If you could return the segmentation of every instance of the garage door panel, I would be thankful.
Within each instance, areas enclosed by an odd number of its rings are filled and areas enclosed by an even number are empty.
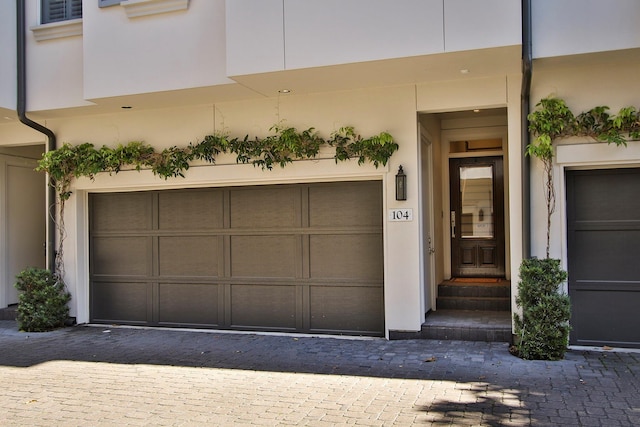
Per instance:
[[[600,290],[575,290],[572,294],[573,313],[571,322],[572,326],[572,334],[576,335],[574,343],[580,345],[600,345],[609,344],[626,345],[640,342],[640,318],[637,314],[638,307],[640,307],[640,294],[638,290],[629,292],[619,290],[613,291],[607,288],[607,284],[602,284]]]
[[[620,169],[567,171],[567,232],[568,254],[569,292],[572,309],[570,343],[585,345],[608,345],[640,348],[640,317],[636,315],[640,300],[640,264],[637,257],[640,252],[640,200],[637,196],[640,191],[640,168]]]
[[[150,273],[149,269],[150,263],[150,243],[148,237],[94,237],[93,242],[92,251],[93,273],[100,275],[127,276],[145,276]]]
[[[592,231],[576,231],[575,235],[573,256],[574,262],[579,264],[574,269],[573,279],[578,280],[586,279],[591,280],[640,280],[640,263],[637,258],[640,253],[640,230]]]
[[[239,189],[230,191],[230,216],[231,228],[265,228],[300,227],[299,207],[300,201],[300,189],[296,187],[285,186],[271,188]]]
[[[151,194],[139,193],[115,193],[113,194],[102,194],[98,197],[92,198],[92,227],[93,231],[127,231],[146,230],[151,229],[152,223],[152,199]]]
[[[211,284],[167,283],[162,283],[158,285],[159,299],[158,318],[160,324],[167,323],[178,325],[205,325],[216,326],[219,322],[218,303],[219,285]]]
[[[158,193],[158,214],[159,228],[162,230],[191,230],[196,229],[205,230],[209,230],[223,227],[223,192],[220,190],[191,190],[189,191],[167,191]]]
[[[294,236],[231,236],[231,277],[259,277],[282,278],[292,278],[296,276],[295,256],[298,239]]]
[[[640,197],[629,197],[630,194],[636,194],[640,188],[640,175],[634,169],[624,170],[618,170],[600,171],[596,174],[583,173],[575,182],[574,192],[579,196],[575,199],[575,221],[606,221],[610,220],[621,221],[631,220],[637,222],[640,209]],[[580,195],[589,195],[584,198]]]
[[[91,291],[91,305],[92,319],[95,321],[103,321],[132,323],[133,322],[143,323],[148,321],[148,285],[144,283],[100,282],[94,282]]]
[[[214,236],[168,236],[159,238],[159,265],[160,275],[164,276],[168,275],[173,276],[218,276],[218,237]]]
[[[310,235],[310,277],[315,278],[357,278],[369,280],[382,280],[383,270],[382,236],[378,234],[340,235],[329,235]]]
[[[369,182],[365,181],[339,185],[333,184],[328,184],[310,187],[309,192],[309,222],[312,227],[338,226],[342,227],[353,226],[381,226],[382,222],[381,208],[382,202],[382,191],[378,182]],[[357,211],[357,215],[352,214]]]
[[[383,329],[382,319],[383,303],[382,287],[320,286],[311,286],[310,291],[310,320],[311,330],[366,332],[379,331]]]
[[[278,329],[296,329],[296,287],[292,285],[274,285],[231,285],[231,320],[232,326],[241,327],[273,328]]]

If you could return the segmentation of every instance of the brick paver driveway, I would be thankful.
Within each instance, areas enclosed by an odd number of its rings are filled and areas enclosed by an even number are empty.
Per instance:
[[[17,333],[14,322],[0,322],[0,426],[229,425],[375,425],[484,425],[489,426],[564,425],[640,426],[640,354],[609,351],[572,351],[560,362],[523,361],[508,354],[507,344],[424,340],[390,341],[379,339],[347,339],[214,333],[81,326],[42,334]]]

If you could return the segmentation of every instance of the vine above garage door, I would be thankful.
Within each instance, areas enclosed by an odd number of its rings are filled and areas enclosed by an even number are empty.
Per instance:
[[[117,173],[126,167],[132,167],[137,170],[150,169],[154,174],[166,179],[172,177],[184,177],[184,173],[194,161],[204,161],[214,164],[218,155],[225,153],[235,154],[237,163],[249,164],[269,170],[275,165],[283,167],[295,160],[313,159],[317,156],[322,146],[335,147],[335,162],[357,158],[360,165],[368,161],[376,166],[386,165],[391,156],[399,147],[390,134],[385,132],[366,138],[359,135],[353,127],[343,127],[332,133],[328,139],[323,139],[313,127],[299,132],[294,128],[277,125],[269,129],[274,133],[264,138],[230,138],[227,134],[218,133],[205,136],[200,142],[192,143],[185,147],[172,146],[158,153],[152,145],[136,141],[113,148],[105,146],[97,149],[90,142],[78,145],[65,144],[59,148],[45,153],[39,163],[37,170],[49,173],[61,201],[70,198],[70,186],[72,178],[87,177],[92,178],[99,172]]]
[[[35,169],[48,173],[58,197],[56,227],[58,231],[58,248],[55,254],[55,272],[58,278],[64,278],[64,242],[66,235],[64,220],[65,203],[71,195],[70,186],[74,178],[87,177],[92,179],[100,172],[117,173],[126,168],[132,168],[136,170],[149,169],[156,175],[166,179],[173,177],[182,177],[194,161],[203,161],[214,164],[218,155],[227,153],[236,155],[236,163],[251,164],[269,171],[275,164],[284,167],[295,160],[314,159],[323,145],[335,148],[335,162],[356,158],[359,165],[369,161],[376,167],[387,164],[388,160],[399,147],[390,134],[385,132],[364,139],[351,127],[343,127],[332,133],[328,139],[323,139],[313,127],[299,132],[295,128],[276,125],[269,130],[274,133],[264,138],[230,138],[227,134],[217,133],[205,136],[202,140],[184,147],[173,146],[157,152],[153,146],[137,141],[111,148],[106,146],[97,149],[90,143],[75,145],[65,143],[59,148],[45,153]]]

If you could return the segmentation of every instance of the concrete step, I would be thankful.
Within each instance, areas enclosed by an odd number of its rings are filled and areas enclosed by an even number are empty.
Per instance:
[[[436,302],[436,310],[469,310],[492,311],[509,311],[511,308],[511,286],[510,281],[499,279],[454,279],[441,283],[438,287],[438,296]]]
[[[436,306],[437,310],[469,310],[492,311],[511,311],[511,301],[510,297],[472,297],[438,296],[436,300]]]
[[[511,317],[511,312],[451,310],[439,310],[429,314],[422,326],[420,337],[424,339],[472,341],[497,342],[511,342],[512,338]]]
[[[497,284],[492,284],[490,285],[478,283],[479,284],[467,283],[459,284],[448,282],[444,282],[438,286],[438,295],[445,297],[494,297],[492,298],[503,297],[510,298],[511,292],[510,282],[504,281]]]

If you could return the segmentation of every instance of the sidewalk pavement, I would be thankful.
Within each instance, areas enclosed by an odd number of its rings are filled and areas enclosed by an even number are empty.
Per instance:
[[[160,426],[291,425],[330,426],[340,425],[397,426],[421,425],[486,426],[640,426],[640,353],[572,349],[562,362],[524,361],[509,354],[506,343],[422,340],[344,339],[333,337],[198,332],[180,330],[79,326],[46,333],[19,333],[14,322],[0,320],[0,426]]]

